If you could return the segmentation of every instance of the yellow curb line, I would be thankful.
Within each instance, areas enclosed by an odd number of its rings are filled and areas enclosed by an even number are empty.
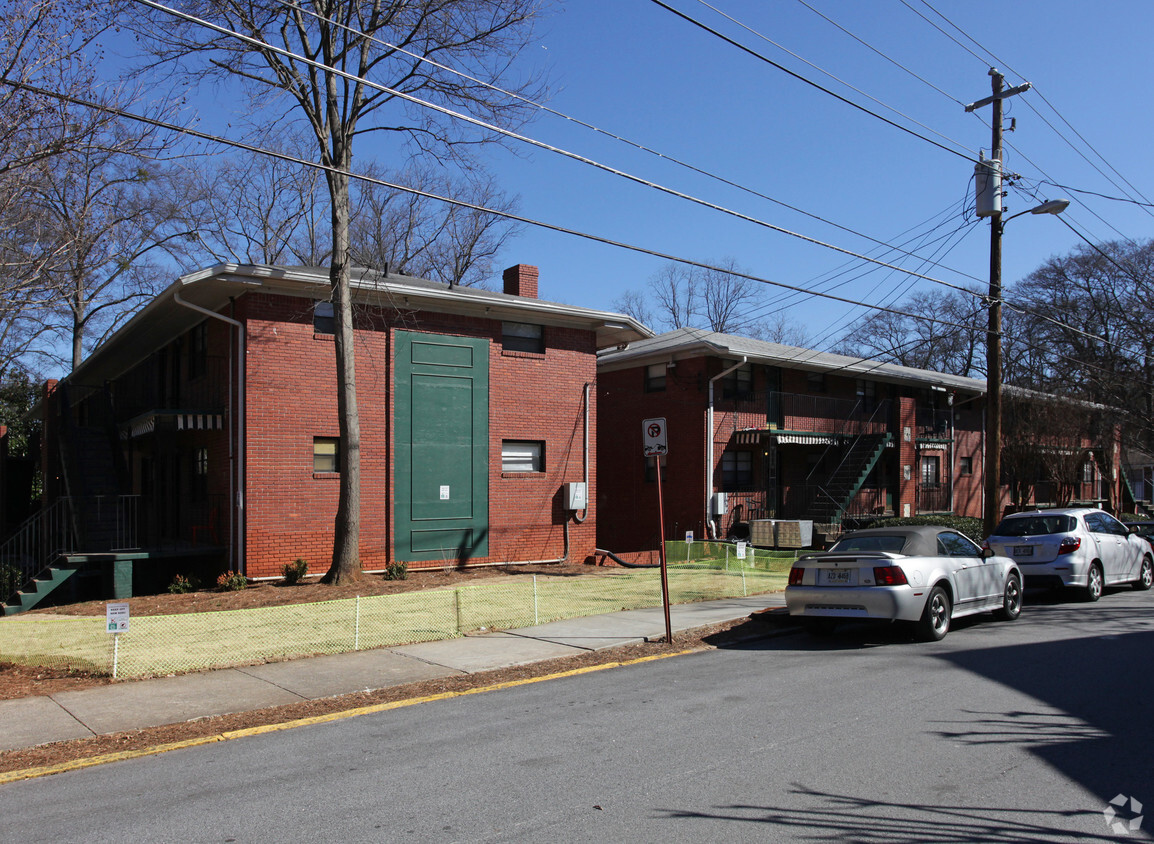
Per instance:
[[[466,690],[442,693],[361,707],[274,724],[229,731],[218,734],[144,748],[104,754],[57,764],[0,773],[0,785],[82,769],[90,767],[219,742],[346,719],[405,707],[475,694],[502,690],[519,686],[685,655],[696,651],[691,649],[673,653],[653,655],[630,660],[580,668],[543,676],[510,681]]]

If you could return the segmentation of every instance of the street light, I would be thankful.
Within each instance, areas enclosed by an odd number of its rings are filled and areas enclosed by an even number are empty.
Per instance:
[[[991,535],[999,520],[1002,426],[1001,375],[1001,240],[1005,225],[1013,218],[1027,214],[1061,214],[1071,202],[1065,198],[1043,202],[1037,206],[1002,219],[1000,209],[991,215],[991,247],[988,326],[987,337],[987,383],[985,467],[984,536]]]

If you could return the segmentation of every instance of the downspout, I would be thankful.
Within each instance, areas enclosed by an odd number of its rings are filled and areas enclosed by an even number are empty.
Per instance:
[[[589,451],[590,411],[589,401],[591,384],[587,381],[584,386],[584,423],[583,468],[583,481],[586,490],[587,504],[584,516],[578,517],[577,511],[573,511],[573,518],[579,524],[583,523],[590,514],[592,497],[589,487],[589,468],[590,464]]]
[[[705,449],[705,483],[706,501],[705,512],[709,535],[712,540],[717,538],[716,526],[714,522],[711,503],[714,484],[714,461],[713,457],[714,443],[714,386],[715,382],[741,367],[748,361],[748,357],[743,355],[740,361],[709,379],[707,418],[707,425]]]
[[[235,389],[237,410],[233,413],[234,391],[229,389],[229,410],[235,426],[235,437],[229,437],[229,458],[234,467],[230,477],[230,494],[233,504],[229,511],[230,525],[230,536],[234,538],[229,547],[229,569],[246,575],[244,500],[243,485],[244,473],[244,450],[241,446],[245,424],[245,394],[244,381],[246,350],[245,325],[239,321],[182,299],[178,289],[173,296],[174,302],[186,308],[234,326],[237,330],[237,344],[238,348]]]

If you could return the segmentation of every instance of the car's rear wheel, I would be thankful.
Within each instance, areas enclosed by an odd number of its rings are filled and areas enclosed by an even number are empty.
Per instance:
[[[1020,579],[1017,574],[1011,574],[1007,579],[1003,595],[1003,606],[994,612],[995,617],[1002,621],[1015,621],[1021,614],[1023,597]]]
[[[1104,579],[1101,567],[1098,563],[1092,563],[1088,572],[1087,579],[1087,585],[1084,591],[1084,596],[1087,601],[1092,602],[1098,601],[1102,595],[1104,587]]]
[[[1154,584],[1154,561],[1148,556],[1143,558],[1138,579],[1133,582],[1133,588],[1140,591],[1149,590]]]
[[[918,638],[924,641],[937,641],[943,639],[949,631],[951,618],[951,602],[949,596],[943,588],[935,586],[930,592],[922,615],[916,626],[916,631]]]

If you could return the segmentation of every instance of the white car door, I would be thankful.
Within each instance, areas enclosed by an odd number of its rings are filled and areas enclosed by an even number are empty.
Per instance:
[[[998,579],[997,566],[991,565],[989,559],[982,556],[980,547],[962,535],[954,532],[944,532],[938,535],[939,552],[944,556],[948,556],[950,564],[955,570],[955,582],[958,593],[956,602],[961,610],[989,603],[993,596],[1001,596],[1002,586]]]
[[[1086,513],[1085,523],[1097,542],[1104,570],[1103,574],[1107,583],[1113,583],[1128,579],[1133,576],[1129,574],[1131,569],[1136,567],[1132,564],[1133,550],[1128,540],[1128,530],[1120,522],[1104,512]]]

